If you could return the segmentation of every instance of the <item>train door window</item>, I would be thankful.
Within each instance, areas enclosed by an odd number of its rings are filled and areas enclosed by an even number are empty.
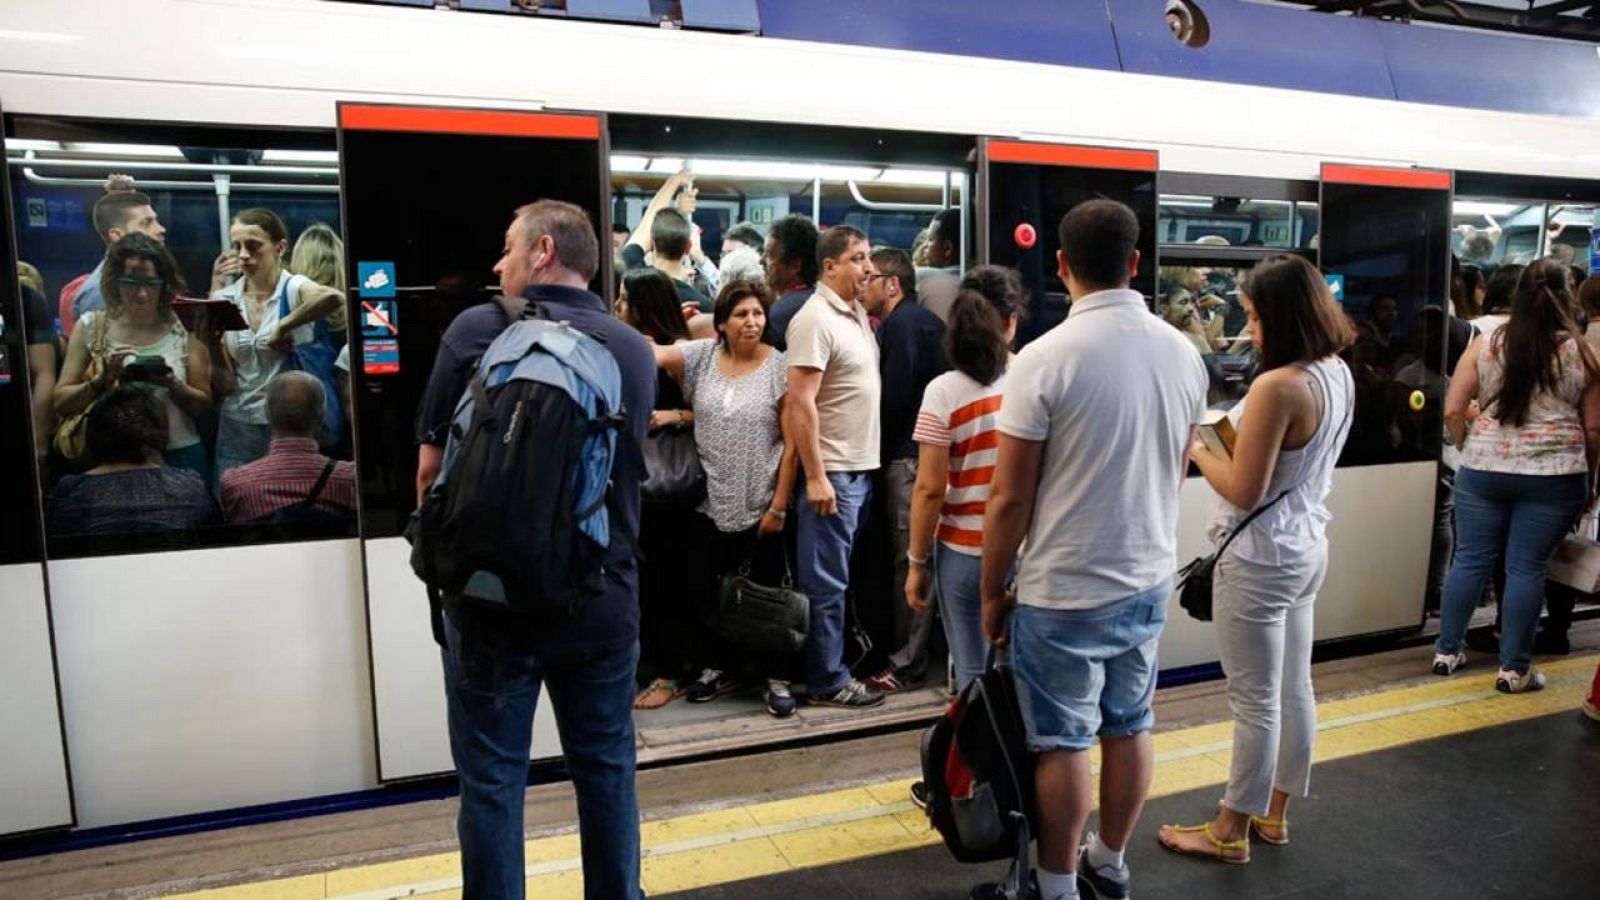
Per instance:
[[[618,241],[635,243],[616,260],[628,293],[624,314],[659,344],[681,339],[675,300],[649,267],[698,284],[712,298],[734,281],[762,283],[775,298],[771,319],[781,322],[811,298],[817,278],[814,233],[846,225],[864,231],[880,269],[899,268],[903,285],[936,315],[953,300],[960,277],[975,258],[968,168],[973,139],[948,135],[617,114],[610,117],[612,201]],[[645,755],[653,758],[883,724],[885,712],[865,711],[833,718],[771,720],[761,700],[767,677],[791,674],[783,663],[769,668],[738,643],[704,634],[695,614],[715,592],[718,577],[738,562],[723,560],[717,533],[749,525],[723,510],[660,493],[646,498],[641,523],[641,704],[634,721]],[[888,517],[878,508],[866,513],[850,577],[861,626],[880,650],[861,667],[882,670],[896,645],[891,563],[893,555]],[[665,374],[658,383],[659,410],[690,409],[714,422],[735,393],[711,392]],[[673,231],[645,218],[650,210],[675,208],[687,212],[701,231],[684,264],[658,242]],[[675,700],[708,667],[723,669],[719,693],[734,678],[743,689],[706,705]],[[765,424],[768,436],[776,434],[779,397],[764,390],[740,395],[740,420]],[[729,461],[733,449],[749,454],[751,443],[702,442],[705,432],[694,435],[707,469],[725,473],[749,468]],[[878,334],[908,306],[884,313],[885,281],[871,282],[862,301],[880,321]],[[891,402],[888,387],[882,411],[884,425],[892,430],[890,408],[900,411],[908,442],[918,399],[904,396]],[[944,698],[927,686],[903,693],[898,708],[937,711]],[[768,491],[779,462],[774,445],[756,441],[765,452],[749,475]],[[758,558],[755,578],[782,578],[776,553]],[[686,323],[690,338],[708,338],[714,317],[696,314]],[[658,315],[641,310],[636,289],[652,281]],[[718,358],[702,344],[693,351],[705,366]],[[765,337],[778,347],[787,339],[777,326]],[[774,390],[782,394],[781,369]]]
[[[353,535],[357,508],[351,430],[342,399],[340,357],[346,338],[336,162],[329,133],[20,118],[10,121],[7,157],[20,255],[36,269],[65,359],[51,398],[43,480],[50,557],[58,558]]]
[[[604,189],[604,117],[586,114],[345,104],[339,106],[339,143],[351,283],[348,317],[352,323],[351,372],[361,460],[362,527],[379,778],[385,781],[436,774],[452,768],[439,656],[429,624],[427,595],[409,565],[410,547],[401,534],[418,501],[419,443],[434,462],[442,458],[456,406],[487,343],[523,308],[500,295],[499,269],[509,224],[520,207],[540,199],[565,201],[583,208],[599,233],[610,224]],[[559,754],[551,705],[540,702],[533,747],[542,757]],[[591,288],[602,295],[609,276],[609,255],[601,253]]]
[[[1321,265],[1337,297],[1356,326],[1357,340],[1346,356],[1356,381],[1357,401],[1352,430],[1341,463],[1378,464],[1436,459],[1442,442],[1441,409],[1447,372],[1445,339],[1450,291],[1451,174],[1447,172],[1331,165],[1323,166]]]
[[[1057,268],[1058,224],[1069,209],[1086,200],[1103,197],[1120,201],[1132,207],[1140,223],[1140,265],[1131,284],[1155,310],[1157,283],[1156,257],[1157,227],[1156,153],[1150,151],[1080,147],[989,139],[981,144],[980,170],[982,211],[979,217],[980,242],[987,263],[1016,267],[1033,297],[1029,320],[1018,340],[1024,344],[1066,318],[1071,301]]]
[[[1318,210],[1314,201],[1289,199],[1161,194],[1158,220],[1159,242],[1164,245],[1188,244],[1297,250],[1310,248],[1318,226]]]
[[[1486,275],[1502,264],[1525,265],[1537,259],[1548,258],[1565,265],[1589,269],[1591,239],[1595,223],[1596,208],[1593,204],[1549,202],[1537,200],[1479,197],[1456,199],[1452,208],[1452,251],[1463,265],[1474,266]]]
[[[6,511],[0,524],[0,685],[0,742],[5,748],[0,773],[0,836],[74,824],[74,813],[65,752],[50,607],[46,591],[37,472],[49,410],[49,399],[60,354],[36,268],[15,264],[10,192],[0,183],[0,510]]]

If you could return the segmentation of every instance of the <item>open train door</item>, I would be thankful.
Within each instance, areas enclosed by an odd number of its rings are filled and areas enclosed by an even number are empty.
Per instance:
[[[1132,207],[1140,223],[1140,266],[1131,286],[1153,303],[1156,285],[1157,152],[1149,150],[1080,146],[987,138],[979,142],[977,238],[981,262],[1017,268],[1032,298],[1029,318],[1018,335],[1021,346],[1065,319],[1071,303],[1057,270],[1058,226],[1065,213],[1083,201],[1098,198],[1115,199]]]
[[[60,349],[49,310],[55,305],[35,292],[25,295],[19,286],[11,204],[8,178],[0,178],[0,511],[0,645],[0,787],[0,836],[75,825],[75,820],[65,744],[53,634],[45,574],[41,504],[32,419],[34,386],[29,359],[48,366],[52,377]],[[47,211],[30,209],[23,221],[45,221]]]
[[[1362,563],[1343,567],[1328,585],[1349,601],[1318,610],[1317,639],[1415,627],[1423,623],[1435,494],[1442,443],[1442,408],[1446,380],[1465,343],[1446,340],[1451,317],[1451,232],[1454,175],[1448,171],[1327,163],[1321,169],[1321,221],[1319,263],[1335,296],[1356,326],[1356,344],[1345,354],[1356,383],[1357,399],[1350,436],[1341,459],[1335,496],[1342,504],[1372,498],[1369,508],[1395,511],[1381,523],[1367,519],[1347,535],[1340,534],[1338,509],[1329,533],[1332,544]]]
[[[338,110],[344,233],[349,274],[350,372],[361,487],[361,529],[368,614],[379,780],[390,781],[448,772],[451,768],[440,652],[433,639],[424,584],[412,574],[403,528],[416,505],[417,413],[443,333],[458,313],[477,304],[495,302],[499,282],[493,272],[515,209],[536,199],[562,199],[588,210],[600,235],[609,234],[607,128],[603,115],[341,103]],[[540,704],[534,728],[534,751],[548,757],[560,753],[549,703]],[[610,282],[610,254],[603,253],[595,288]]]

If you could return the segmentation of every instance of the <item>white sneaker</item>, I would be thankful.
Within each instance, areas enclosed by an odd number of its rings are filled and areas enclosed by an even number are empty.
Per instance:
[[[1540,690],[1545,686],[1546,680],[1544,675],[1530,667],[1526,673],[1520,673],[1513,669],[1500,669],[1496,681],[1496,689],[1501,692],[1513,694]]]
[[[1433,674],[1440,676],[1449,676],[1466,662],[1466,656],[1464,652],[1457,652],[1452,654],[1435,653],[1432,668]]]

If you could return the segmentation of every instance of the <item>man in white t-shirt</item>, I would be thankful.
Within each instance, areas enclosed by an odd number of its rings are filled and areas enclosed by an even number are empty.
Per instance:
[[[1153,767],[1150,735],[1158,643],[1175,568],[1177,502],[1192,430],[1205,412],[1207,373],[1199,353],[1184,336],[1150,313],[1142,296],[1127,286],[1139,263],[1137,218],[1127,206],[1110,200],[1091,200],[1072,209],[1060,223],[1059,271],[1074,301],[1068,318],[1022,350],[1008,370],[999,422],[1000,446],[984,523],[981,594],[985,635],[992,641],[1009,642],[1030,749],[1039,753],[1036,774],[1040,896],[1046,900],[1077,898],[1076,872],[1089,881],[1101,898],[1127,898],[1131,879],[1122,854],[1143,806]],[[1103,755],[1100,790],[1100,835],[1078,846],[1093,801],[1088,750],[1099,737]],[[1014,600],[1005,591],[1005,576],[1026,536]]]

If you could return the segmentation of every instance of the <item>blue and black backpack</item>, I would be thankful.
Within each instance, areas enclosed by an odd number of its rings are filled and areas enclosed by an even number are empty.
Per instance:
[[[453,418],[439,476],[428,491],[408,530],[413,544],[411,567],[428,586],[435,610],[435,637],[442,637],[437,611],[441,600],[499,609],[550,622],[568,620],[604,588],[604,561],[613,541],[621,540],[636,553],[636,543],[612,504],[611,476],[618,454],[629,453],[642,471],[642,460],[622,405],[620,370],[599,336],[591,336],[566,323],[528,317],[511,324],[486,350]],[[528,315],[543,315],[532,305]]]

